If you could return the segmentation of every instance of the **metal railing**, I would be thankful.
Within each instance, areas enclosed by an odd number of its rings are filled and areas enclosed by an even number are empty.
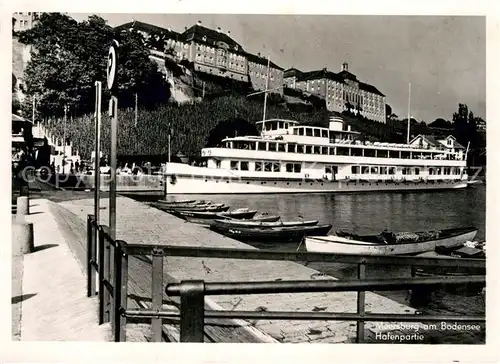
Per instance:
[[[205,318],[233,319],[320,320],[357,321],[356,342],[364,342],[366,321],[432,322],[439,321],[470,322],[485,322],[485,315],[473,316],[365,313],[365,291],[381,290],[385,291],[405,289],[420,286],[433,286],[447,284],[485,283],[485,276],[446,277],[426,278],[366,279],[366,265],[378,265],[382,264],[405,266],[418,267],[447,267],[485,269],[485,261],[480,259],[452,259],[399,256],[367,256],[243,249],[212,248],[188,246],[129,244],[120,240],[113,241],[107,232],[107,226],[97,226],[93,217],[89,214],[87,243],[88,297],[96,294],[95,280],[98,275],[99,323],[111,322],[114,341],[126,341],[125,325],[128,323],[150,321],[153,341],[162,341],[163,335],[162,325],[164,319],[180,319],[180,342],[204,342]],[[165,256],[310,262],[324,262],[357,264],[357,279],[351,280],[286,281],[214,282],[207,283],[197,280],[169,284],[163,289],[164,260]],[[262,312],[248,311],[205,310],[205,297],[213,295],[235,295],[322,292],[342,292],[357,291],[357,309],[356,313],[266,311]],[[147,309],[131,309],[127,308],[128,286],[128,256],[146,256],[152,256],[152,288],[151,307]],[[180,310],[162,310],[164,292],[170,297],[180,297]]]

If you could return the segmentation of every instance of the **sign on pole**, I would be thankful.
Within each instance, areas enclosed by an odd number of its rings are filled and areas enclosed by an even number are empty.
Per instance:
[[[109,221],[110,235],[113,240],[116,239],[116,172],[117,162],[116,158],[117,148],[117,113],[118,109],[117,86],[117,76],[119,43],[115,40],[113,40],[108,52],[107,73],[107,87],[111,92],[112,96],[109,102],[109,115],[111,118],[111,136],[110,165],[110,178],[109,213]]]

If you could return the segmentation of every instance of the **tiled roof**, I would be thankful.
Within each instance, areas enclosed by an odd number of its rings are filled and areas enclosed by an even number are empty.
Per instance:
[[[343,77],[342,79],[339,75],[339,74],[324,69],[322,70],[318,70],[314,71],[304,72],[300,75],[298,75],[298,80],[301,81],[313,80],[326,78],[329,79],[336,81],[340,83],[344,83]]]
[[[363,82],[359,82],[359,86],[362,90],[380,95],[381,96],[386,96],[380,92],[377,88],[369,84]]]
[[[268,60],[267,58],[256,55],[250,53],[246,53],[246,54],[248,61],[255,63],[262,64],[267,66]],[[284,69],[271,61],[270,63],[270,67],[281,70],[285,70]]]
[[[224,42],[229,46],[231,51],[242,52],[244,51],[240,44],[235,41],[225,33],[210,29],[197,24],[192,26],[181,34],[185,41],[191,41],[193,40],[197,42],[202,43],[213,45],[219,42]]]
[[[295,68],[291,68],[284,71],[284,77],[292,77],[296,76],[298,77],[303,74],[303,72]]]
[[[418,135],[409,143],[413,143],[417,138],[421,137],[426,140],[429,145],[436,147],[448,147],[445,142],[445,140],[449,138],[448,137],[444,139],[438,140],[432,135]],[[458,142],[455,140],[457,139],[452,136],[451,136],[454,140],[455,138],[454,144],[454,148],[457,149],[465,149],[465,147],[463,146]]]
[[[170,36],[171,38],[180,39],[181,34],[175,31],[164,28],[147,23],[145,23],[138,21],[132,21],[115,27],[115,29],[120,30],[126,30],[132,28],[140,31],[151,32],[163,33]]]

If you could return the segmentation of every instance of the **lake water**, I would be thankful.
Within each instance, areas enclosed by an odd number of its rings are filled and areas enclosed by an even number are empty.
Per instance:
[[[476,241],[485,241],[486,201],[486,189],[483,184],[466,189],[425,192],[384,192],[341,194],[303,194],[257,195],[183,196],[175,199],[203,199],[230,205],[232,209],[240,207],[246,207],[281,216],[283,220],[296,220],[301,217],[307,220],[316,219],[322,223],[333,224],[333,230],[349,230],[361,234],[379,233],[385,228],[392,231],[413,231],[456,227],[475,226],[478,230]],[[376,292],[396,301],[416,307],[424,313],[457,314],[482,314],[486,311],[483,296],[466,297],[441,291],[434,293],[431,300],[418,306],[409,302],[409,291],[392,291],[390,292]],[[338,278],[355,278],[357,270],[353,265],[326,263],[308,263],[309,267]],[[368,266],[366,271],[369,278],[381,278],[410,277],[410,267],[389,266]],[[258,249],[297,249],[297,244],[252,244]],[[467,338],[457,337],[458,342],[484,342],[484,332]]]

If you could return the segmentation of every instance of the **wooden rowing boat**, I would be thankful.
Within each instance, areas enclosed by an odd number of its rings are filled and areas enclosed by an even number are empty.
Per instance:
[[[450,247],[457,247],[465,242],[474,238],[478,230],[474,227],[464,227],[430,231],[393,233],[385,231],[377,235],[358,235],[349,233],[337,232],[337,235],[332,235],[316,237],[312,236],[305,239],[306,251],[325,253],[349,254],[370,255],[368,254],[381,255],[405,255],[416,254],[428,251],[433,251],[437,246]]]
[[[256,221],[248,220],[216,219],[213,223],[214,225],[223,227],[256,228],[264,229],[267,228],[292,227],[309,226],[313,226],[318,224],[319,220],[310,220],[302,221],[304,220],[292,221]]]
[[[209,228],[214,231],[243,242],[249,242],[270,243],[274,242],[285,243],[299,243],[305,236],[312,235],[326,235],[331,229],[332,225],[301,226],[275,227],[268,227],[262,228],[258,226],[250,227],[224,226],[213,224]]]

